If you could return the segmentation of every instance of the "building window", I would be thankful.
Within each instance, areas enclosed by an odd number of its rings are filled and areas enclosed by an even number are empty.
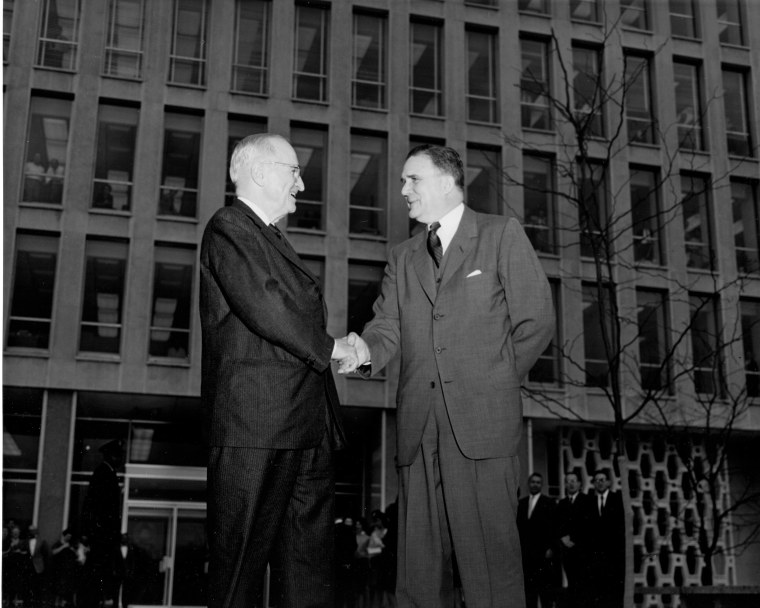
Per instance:
[[[655,127],[651,93],[650,62],[648,58],[634,55],[625,55],[625,114],[629,141],[632,142],[654,144]]]
[[[348,276],[348,309],[347,332],[355,332],[360,335],[365,325],[373,318],[372,307],[379,294],[384,273],[385,263],[357,262],[349,259]]]
[[[609,358],[605,344],[606,341],[611,343],[612,322],[610,299],[613,293],[605,286],[600,287],[596,284],[583,284],[582,289],[585,370],[585,386],[605,387],[609,385]]]
[[[581,255],[590,258],[600,257],[606,259],[610,245],[609,236],[609,209],[605,171],[600,163],[579,164],[578,201],[579,209]]]
[[[500,214],[502,206],[501,185],[503,180],[500,149],[474,146],[468,146],[465,171],[465,184],[466,188],[465,195],[468,207],[480,212],[495,214]]]
[[[329,33],[329,13],[327,9],[319,7],[308,7],[304,5],[296,5],[296,34],[295,38],[296,46],[294,56],[293,95],[294,99],[323,102],[327,101],[328,49]]]
[[[549,284],[551,289],[555,313],[555,331],[551,342],[540,356],[529,372],[528,378],[529,382],[547,384],[561,384],[561,352],[558,346],[560,342],[562,316],[559,295],[559,281],[550,280]]]
[[[442,29],[440,25],[424,22],[416,22],[412,21],[410,32],[410,105],[412,114],[443,116],[442,52],[441,48],[442,40]]]
[[[352,84],[352,104],[357,107],[380,109],[386,109],[387,103],[387,18],[379,15],[357,13],[353,14],[353,61]]]
[[[291,142],[296,152],[301,171],[301,177],[303,181],[305,190],[299,194],[296,211],[289,217],[288,227],[302,228],[313,230],[324,230],[324,203],[326,199],[327,145],[327,131],[322,129],[303,127],[293,127],[291,131]]]
[[[600,137],[604,136],[602,106],[604,89],[602,84],[600,63],[601,55],[600,50],[582,47],[573,47],[573,93],[574,115],[585,135]]]
[[[526,12],[531,12],[543,14],[548,14],[547,0],[519,0],[518,5],[519,11]]]
[[[524,226],[525,231],[536,251],[543,253],[553,254],[557,253],[554,189],[554,172],[552,159],[525,154],[523,160]]]
[[[679,147],[688,150],[704,150],[704,144],[701,103],[701,92],[699,67],[689,63],[674,62],[673,67],[674,71],[675,93]]]
[[[190,331],[192,283],[194,272],[195,249],[157,245],[155,249],[155,257],[152,310],[150,329],[149,356],[154,357],[188,360],[190,349]]]
[[[754,300],[741,300],[740,304],[743,344],[747,396],[752,397],[760,397],[760,301]]]
[[[47,350],[49,346],[52,319],[54,291],[58,244],[58,236],[27,233],[18,233],[16,240],[16,250],[13,287],[7,336],[7,347],[30,348]]]
[[[692,353],[692,372],[696,393],[718,395],[722,393],[722,375],[720,350],[719,323],[716,297],[706,295],[690,294],[690,301]]]
[[[551,128],[549,99],[550,87],[548,64],[548,46],[545,42],[527,39],[522,39],[521,44],[521,58],[522,70],[520,82],[521,96],[521,120],[523,128],[546,130]]]
[[[709,184],[705,178],[689,174],[682,174],[681,179],[681,203],[683,216],[684,236],[686,251],[687,267],[694,269],[714,270],[714,259],[712,235],[712,224],[710,220],[710,209],[708,193]]]
[[[35,509],[35,500],[37,476],[39,461],[43,403],[44,394],[42,390],[4,386],[2,395],[3,447],[3,478],[2,509],[4,522],[12,521],[23,530],[34,523],[32,519]]]
[[[649,30],[647,10],[647,0],[621,0],[621,19],[623,24],[628,27],[643,30]]]
[[[202,86],[206,84],[206,59],[208,43],[207,33],[208,9],[207,0],[175,0],[173,20],[173,33],[170,63],[169,83]]]
[[[225,194],[225,205],[230,205],[236,198],[236,188],[231,179],[229,173],[230,161],[235,147],[239,141],[250,135],[267,132],[267,123],[266,119],[251,120],[247,119],[230,117],[228,124],[228,129],[227,162],[225,166],[226,183]]]
[[[598,0],[570,0],[570,8],[571,18],[577,20],[595,22],[600,22]]]
[[[144,0],[110,0],[109,5],[106,38],[104,75],[138,79],[142,76],[143,43],[144,37]]]
[[[65,168],[64,161],[67,156],[71,102],[66,100],[32,97],[30,109],[30,119],[27,138],[27,149],[24,176],[23,201],[49,203],[58,205],[62,204],[62,196],[65,177]]]
[[[641,263],[650,263],[663,266],[664,261],[662,241],[661,217],[662,213],[659,197],[659,179],[656,170],[632,167],[630,174],[630,190],[634,253],[634,261]]]
[[[232,70],[232,91],[263,95],[268,94],[268,79],[271,12],[271,2],[259,0],[250,1],[236,0],[235,36],[234,54]]]
[[[351,133],[351,144],[349,230],[351,234],[381,236],[386,235],[388,197],[387,196],[387,138],[360,133]]]
[[[137,127],[139,112],[138,108],[131,108],[107,105],[101,105],[99,109],[98,124],[97,153],[92,204],[93,208],[109,209],[128,212],[131,208],[131,201]]]
[[[675,36],[693,39],[698,38],[698,28],[696,12],[693,0],[669,0],[671,34]]]
[[[727,69],[722,71],[723,85],[723,94],[728,150],[729,154],[735,156],[754,156],[752,146],[749,125],[750,124],[748,110],[747,97],[746,74],[741,71]]]
[[[744,45],[744,41],[740,0],[717,0],[716,4],[717,10],[720,41],[723,44],[737,45],[738,46]]]
[[[497,60],[498,54],[495,34],[489,32],[473,30],[467,30],[466,39],[468,58],[467,81],[467,105],[468,119],[472,121],[491,123],[498,123],[498,105]]]
[[[37,65],[44,67],[73,71],[76,66],[78,47],[78,38],[81,15],[80,0],[43,0],[43,8],[41,26],[38,43]]]
[[[760,216],[758,212],[758,194],[757,183],[742,182],[731,180],[731,189],[732,213],[737,268],[740,273],[760,273]]]
[[[8,63],[13,18],[14,0],[3,0],[3,62]]]
[[[638,289],[636,292],[637,300],[638,341],[639,351],[639,367],[641,388],[646,391],[658,391],[670,388],[670,377],[668,361],[668,344],[667,305],[666,296],[663,292]]]
[[[115,354],[119,354],[122,328],[122,314],[124,303],[124,291],[128,246],[125,242],[110,241],[88,238],[86,244],[85,286],[82,311],[79,351]]]
[[[167,113],[164,134],[164,143],[160,197],[158,214],[165,216],[177,216],[195,218],[197,210],[198,183],[202,118],[195,116]]]

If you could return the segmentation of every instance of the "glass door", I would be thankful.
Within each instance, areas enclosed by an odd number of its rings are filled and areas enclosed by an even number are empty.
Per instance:
[[[205,525],[206,517],[205,509],[165,503],[153,505],[144,503],[139,505],[128,505],[127,532],[128,537],[125,579],[122,590],[122,602],[131,607],[146,606],[181,607],[206,606],[206,594],[207,559]]]

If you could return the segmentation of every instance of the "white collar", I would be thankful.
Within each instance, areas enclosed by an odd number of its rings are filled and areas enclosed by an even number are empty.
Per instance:
[[[239,195],[236,197],[249,207],[262,221],[265,225],[269,225],[272,223],[266,214],[261,208],[251,201]]]
[[[441,243],[443,252],[445,252],[452,240],[457,230],[464,212],[464,204],[460,203],[441,218],[437,220],[440,224],[440,228],[436,231]],[[426,227],[430,230],[430,224]]]

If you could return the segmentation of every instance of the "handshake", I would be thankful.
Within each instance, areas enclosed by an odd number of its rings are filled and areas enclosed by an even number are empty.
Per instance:
[[[339,363],[338,374],[347,374],[356,371],[358,367],[362,366],[370,361],[370,351],[365,341],[353,331],[345,337],[335,340],[334,346],[331,359]]]

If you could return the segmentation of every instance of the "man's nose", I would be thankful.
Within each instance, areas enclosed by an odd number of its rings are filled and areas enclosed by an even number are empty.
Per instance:
[[[299,174],[296,184],[296,185],[299,191],[303,191],[305,190],[305,186],[302,178]]]

